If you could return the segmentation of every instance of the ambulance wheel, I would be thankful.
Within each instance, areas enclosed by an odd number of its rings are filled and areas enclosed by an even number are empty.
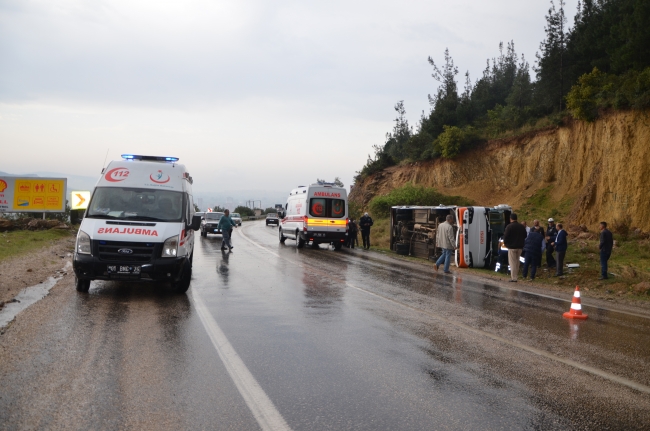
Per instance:
[[[284,244],[286,239],[286,237],[284,236],[281,228],[279,228],[279,239],[280,243]]]
[[[410,250],[410,244],[406,243],[396,243],[395,246],[395,250],[398,255],[408,255]]]
[[[334,250],[338,251],[341,250],[342,246],[342,243],[340,242],[335,242],[334,245]]]
[[[301,236],[299,232],[300,231],[296,231],[296,247],[299,248],[303,248],[305,244],[305,241]]]
[[[189,288],[191,279],[192,269],[188,260],[183,265],[182,272],[180,277],[178,281],[172,281],[172,288],[175,293],[181,294],[186,292]]]
[[[78,292],[83,292],[85,293],[89,291],[89,289],[91,281],[89,280],[80,279],[76,277],[75,278],[75,287]]]

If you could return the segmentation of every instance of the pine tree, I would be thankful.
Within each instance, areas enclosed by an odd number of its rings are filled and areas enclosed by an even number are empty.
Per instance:
[[[538,83],[538,103],[548,111],[562,110],[564,106],[564,96],[569,87],[565,83],[565,56],[567,44],[566,16],[564,10],[565,0],[559,0],[559,9],[556,9],[555,2],[551,0],[551,7],[546,18],[547,23],[545,27],[546,39],[540,43],[540,52],[536,53],[537,61],[536,71]]]

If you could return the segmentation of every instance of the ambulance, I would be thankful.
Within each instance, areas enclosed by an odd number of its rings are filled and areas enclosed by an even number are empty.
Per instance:
[[[284,208],[284,215],[280,221],[279,232],[279,243],[284,243],[287,238],[295,240],[297,248],[302,248],[308,242],[315,246],[321,243],[328,243],[333,245],[336,250],[340,250],[347,237],[348,231],[348,205],[346,189],[328,183],[321,182],[306,186],[301,186],[291,191]]]
[[[200,228],[201,217],[195,215],[192,191],[192,179],[184,165],[178,163],[178,158],[124,154],[121,161],[112,161],[103,171],[96,185],[77,236],[73,262],[76,290],[84,293],[89,290],[91,280],[114,280],[168,282],[177,293],[184,293],[189,288],[192,268],[194,232]]]

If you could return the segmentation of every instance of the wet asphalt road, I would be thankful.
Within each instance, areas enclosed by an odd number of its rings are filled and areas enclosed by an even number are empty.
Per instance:
[[[561,317],[570,305],[565,301],[487,284],[469,276],[436,274],[428,267],[361,250],[296,249],[292,240],[279,244],[276,229],[254,221],[235,231],[233,254],[220,252],[220,237],[197,238],[192,285],[187,295],[178,296],[147,284],[93,282],[89,294],[76,294],[69,275],[50,295],[21,314],[0,340],[0,429],[292,429],[296,430],[593,429],[650,429],[650,319],[644,316],[584,306],[590,320],[573,323]]]

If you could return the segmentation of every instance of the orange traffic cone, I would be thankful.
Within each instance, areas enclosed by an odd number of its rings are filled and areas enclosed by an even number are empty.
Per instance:
[[[563,313],[563,317],[567,318],[576,319],[587,319],[588,315],[582,313],[581,308],[581,304],[579,286],[576,287],[569,312]]]

